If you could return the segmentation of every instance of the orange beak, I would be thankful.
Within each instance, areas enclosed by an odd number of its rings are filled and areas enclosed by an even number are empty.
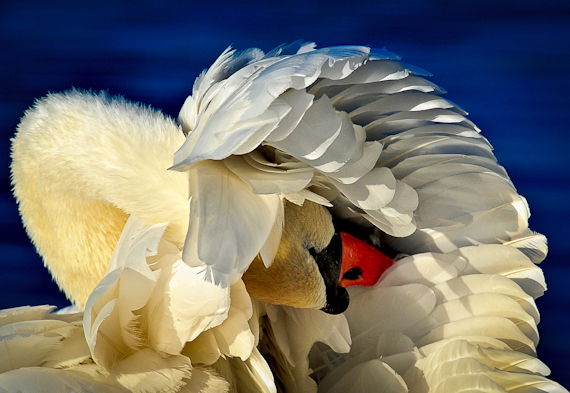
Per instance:
[[[342,262],[339,285],[345,287],[355,285],[372,286],[376,284],[382,275],[389,267],[393,265],[394,261],[390,258],[374,247],[364,242],[345,232],[340,233],[342,244]]]

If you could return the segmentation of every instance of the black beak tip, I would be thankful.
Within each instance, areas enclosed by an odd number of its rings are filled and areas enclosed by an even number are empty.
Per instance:
[[[323,309],[321,310],[329,314],[337,315],[343,312],[348,308],[349,302],[349,295],[346,289],[342,287],[337,285],[336,288],[327,288],[327,303]]]

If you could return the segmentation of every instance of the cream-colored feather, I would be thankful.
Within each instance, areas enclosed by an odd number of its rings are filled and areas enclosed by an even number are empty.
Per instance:
[[[192,375],[190,379],[183,382],[187,383],[178,391],[181,393],[194,393],[198,392],[211,393],[227,393],[231,390],[229,384],[225,379],[218,375],[213,370],[207,369],[203,369],[195,366],[192,370]]]
[[[538,374],[548,375],[549,371],[542,363],[535,359],[517,352],[477,347],[461,339],[450,343],[416,363],[417,369],[407,373],[404,378],[411,391],[438,391],[440,384],[459,383],[458,375],[465,375],[466,386],[469,386],[469,375],[479,375],[492,381],[508,391],[532,391],[541,392],[543,387],[549,391],[566,391],[559,385],[555,384]]]
[[[2,339],[2,351],[0,351],[0,373],[23,367],[31,367],[43,364],[49,355],[57,349],[62,340],[70,336],[77,326],[62,321],[52,320],[36,320],[28,322],[20,322],[7,325],[0,329],[0,336]]]
[[[503,350],[504,349],[486,348],[480,347],[463,340],[456,340],[443,347],[435,354],[428,356],[421,362],[424,372],[428,372],[445,362],[454,361],[461,358],[472,358],[492,368],[507,371],[519,372],[531,374],[538,374],[547,375],[551,372],[544,364],[537,359],[519,352]]]
[[[65,93],[50,95],[40,100],[28,111],[20,124],[12,145],[12,176],[15,194],[26,229],[57,283],[76,304],[83,308],[89,295],[104,275],[116,244],[129,214],[134,214],[148,224],[169,222],[168,236],[172,241],[183,242],[186,231],[188,219],[188,189],[186,176],[165,170],[171,165],[172,155],[184,140],[184,136],[172,120],[149,108],[133,104],[121,98],[111,98],[105,95],[73,90]]]
[[[108,382],[95,371],[96,366],[92,365],[69,369],[63,369],[36,367],[22,368],[0,374],[0,391],[8,392],[34,393],[41,391],[48,393],[59,393],[63,391],[73,391],[91,393],[99,392],[118,393],[126,393],[130,391],[118,383]]]
[[[121,391],[154,392],[177,389],[187,384],[206,387],[208,392],[227,391],[227,383],[209,369],[202,369],[194,381],[191,363],[192,351],[180,352],[185,343],[204,332],[213,334],[218,341],[213,344],[227,357],[237,356],[247,363],[256,343],[249,322],[252,316],[251,300],[241,281],[228,290],[221,289],[204,280],[203,274],[188,274],[193,269],[182,263],[180,249],[164,240],[159,244],[165,225],[146,226],[131,215],[109,267],[109,272],[95,290],[87,304],[84,320],[85,334],[76,334],[81,316],[49,314],[50,308],[40,307],[4,311],[1,320],[5,324],[0,330],[4,345],[16,345],[21,356],[10,359],[0,359],[0,364],[11,367],[2,371],[23,367],[59,367],[65,371],[49,377],[54,389],[70,386],[79,391],[91,391],[82,385],[90,380],[82,377],[86,363],[93,365],[91,386],[97,387],[97,391]],[[8,386],[12,386],[12,379],[22,374],[2,373]],[[22,349],[29,346],[36,348],[34,358],[27,355]],[[45,372],[37,371],[40,381]],[[6,354],[12,353],[7,346]]]

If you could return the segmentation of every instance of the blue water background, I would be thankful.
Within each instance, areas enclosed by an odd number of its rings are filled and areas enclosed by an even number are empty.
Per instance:
[[[67,305],[65,298],[57,289],[25,234],[10,190],[9,173],[9,141],[21,116],[37,97],[72,87],[103,89],[154,106],[175,118],[198,73],[209,65],[229,44],[239,49],[257,46],[267,51],[280,44],[300,38],[315,41],[320,47],[341,44],[362,44],[386,48],[403,56],[404,61],[423,67],[434,74],[432,80],[448,90],[447,98],[463,107],[493,145],[499,161],[507,170],[519,192],[528,199],[532,213],[531,228],[549,236],[550,255],[542,264],[549,287],[547,294],[537,302],[541,313],[539,355],[552,369],[552,378],[570,388],[570,341],[567,333],[570,327],[570,268],[568,262],[570,247],[566,232],[570,221],[570,140],[569,125],[570,1],[436,1],[347,1],[340,3],[327,1],[265,2],[243,1],[232,3],[219,2],[129,1],[72,2],[58,1],[1,1],[0,7],[0,308],[31,304]]]

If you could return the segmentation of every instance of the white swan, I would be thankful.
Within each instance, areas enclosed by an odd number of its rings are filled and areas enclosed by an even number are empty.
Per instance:
[[[295,391],[350,392],[567,391],[544,377],[550,370],[535,357],[539,316],[533,300],[546,290],[542,271],[535,265],[546,256],[546,238],[528,230],[528,207],[492,154],[490,145],[456,105],[440,97],[440,88],[424,79],[425,71],[399,62],[397,55],[360,46],[314,49],[314,45],[297,42],[265,54],[256,48],[239,53],[227,51],[197,79],[192,93],[180,111],[179,126],[156,111],[102,94],[75,91],[47,96],[26,113],[13,140],[13,185],[26,229],[58,284],[84,314],[55,314],[50,307],[26,307],[0,312],[0,336],[5,349],[0,355],[0,391],[114,391]],[[362,238],[353,248],[386,263],[380,268],[361,254],[350,261],[348,247],[352,235]],[[399,254],[394,264],[365,242]]]

